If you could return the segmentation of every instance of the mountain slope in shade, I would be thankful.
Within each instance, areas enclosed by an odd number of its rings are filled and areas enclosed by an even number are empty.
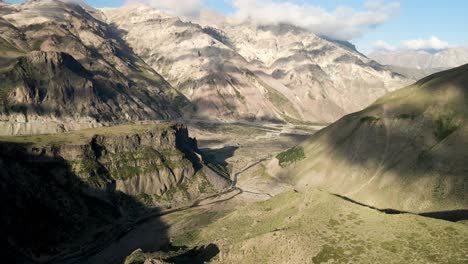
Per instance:
[[[129,49],[127,45],[117,35],[112,27],[97,19],[81,6],[57,1],[31,1],[24,4],[1,6],[0,29],[2,33],[0,37],[1,75],[1,110],[0,130],[4,134],[38,133],[53,132],[99,126],[104,123],[116,123],[152,119],[164,119],[181,117],[183,112],[190,112],[190,102]]]
[[[319,132],[293,151],[283,156],[285,168],[277,170],[276,176],[300,186],[316,186],[328,191],[349,197],[360,202],[380,208],[392,208],[407,211],[440,211],[468,209],[468,179],[467,175],[468,141],[468,129],[466,122],[468,115],[467,105],[468,81],[468,64],[457,68],[429,76],[410,86],[386,95],[364,110],[347,116]],[[303,151],[305,158],[301,155],[292,155],[294,151],[299,152]]]
[[[369,54],[369,57],[382,64],[403,67],[421,69],[425,70],[430,69],[446,69],[460,66],[464,64],[468,63],[468,48],[448,48],[448,49],[440,51],[436,53],[432,53],[425,51],[379,51]]]
[[[204,26],[169,16],[151,8],[139,5],[132,5],[114,9],[103,9],[109,23],[113,23],[122,30],[123,37],[135,51],[143,59],[196,104],[201,116],[225,120],[246,119],[310,122],[329,122],[337,119],[345,114],[362,109],[380,96],[405,84],[406,80],[386,70],[373,67],[368,59],[356,52],[339,44],[324,39],[304,30],[292,26],[284,25],[264,27],[248,23],[232,25],[228,23],[220,26],[208,25]]]

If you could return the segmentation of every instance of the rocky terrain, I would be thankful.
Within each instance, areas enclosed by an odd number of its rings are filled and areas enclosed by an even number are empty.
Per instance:
[[[99,20],[93,9],[86,9],[80,5],[52,0],[30,1],[24,4],[10,5],[1,4],[0,31],[0,71],[1,85],[0,134],[22,134],[59,132],[131,121],[179,118],[192,112],[191,103],[134,53],[118,35],[113,27]]]
[[[16,261],[48,261],[60,258],[80,250],[84,252],[98,243],[113,238],[147,213],[154,213],[163,208],[182,206],[201,197],[215,193],[229,186],[229,180],[212,173],[207,173],[198,153],[196,141],[188,137],[187,128],[178,125],[161,124],[141,126],[136,125],[86,130],[78,132],[61,134],[54,136],[28,136],[2,137],[0,145],[0,169],[3,214],[2,215],[2,243],[14,257],[22,256]]]
[[[195,117],[201,119],[233,122],[240,120],[296,123],[329,123],[349,113],[360,110],[379,97],[408,83],[407,79],[376,64],[355,50],[351,44],[329,40],[294,26],[284,25],[265,27],[248,22],[241,24],[203,25],[173,17],[144,5],[129,5],[116,9],[97,10],[88,6],[51,0],[41,0],[12,5],[2,3],[0,15],[0,75],[3,81],[0,87],[1,114],[0,119],[0,134],[55,133],[131,121],[154,120]]]
[[[173,17],[144,5],[130,5],[119,8],[102,9],[107,22],[114,25],[121,30],[122,38],[126,40],[135,52],[196,105],[200,116],[207,119],[226,120],[267,120],[279,122],[302,122],[325,123],[334,121],[345,114],[360,110],[384,94],[407,84],[407,80],[403,77],[375,65],[367,58],[348,46],[322,38],[308,31],[289,25],[282,25],[266,27],[247,22],[242,24],[226,23],[219,25],[203,25]]]
[[[360,53],[351,43],[325,38],[298,27],[286,24],[257,24],[250,20],[236,21],[234,15],[211,21],[170,15],[143,4],[127,4],[118,8],[95,9],[80,1],[32,0],[22,4],[8,4],[0,0],[0,190],[1,196],[0,259],[6,263],[114,264],[191,263],[466,263],[468,243],[467,110],[468,64],[438,73],[466,59],[460,49],[431,54],[392,55],[393,65],[382,65]]]
[[[272,171],[276,171],[277,176],[300,187],[313,186],[348,197],[361,203],[384,209],[391,208],[405,211],[420,212],[462,210],[468,209],[468,179],[466,175],[466,141],[467,135],[466,118],[466,94],[468,87],[468,64],[454,69],[429,76],[408,87],[386,95],[361,112],[349,115],[314,135],[285,157],[284,168],[271,166]]]
[[[387,65],[410,68],[424,70],[440,70],[452,68],[468,63],[468,48],[449,48],[435,52],[431,52],[420,50],[415,51],[409,50],[383,51],[376,51],[368,55],[370,58],[382,64]]]

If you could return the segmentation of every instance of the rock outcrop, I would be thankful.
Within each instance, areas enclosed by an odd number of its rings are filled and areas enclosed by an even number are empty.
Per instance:
[[[157,124],[159,125],[109,127],[51,136],[6,137],[1,140],[10,141],[0,143],[0,190],[3,195],[0,203],[2,208],[2,243],[16,255],[23,255],[36,260],[43,258],[47,259],[58,254],[62,256],[78,250],[73,243],[92,245],[98,241],[111,237],[148,212],[163,207],[181,206],[206,195],[210,195],[229,186],[229,180],[220,176],[212,182],[213,176],[206,178],[202,162],[195,153],[197,149],[196,140],[189,138],[187,129],[180,125]],[[108,232],[96,240],[98,232]]]

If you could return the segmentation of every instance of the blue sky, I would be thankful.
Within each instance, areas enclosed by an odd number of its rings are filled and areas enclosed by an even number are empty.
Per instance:
[[[453,46],[468,46],[468,35],[465,28],[468,24],[468,0],[404,0],[398,1],[384,0],[263,0],[141,0],[157,5],[161,2],[166,2],[166,6],[180,6],[192,1],[194,8],[209,8],[225,14],[236,14],[244,17],[249,16],[257,16],[260,21],[270,22],[274,21],[295,23],[319,34],[331,35],[333,37],[347,39],[354,43],[360,51],[367,53],[375,48],[386,49],[396,49],[401,48],[410,49]],[[88,4],[97,7],[121,6],[126,0],[86,0]],[[328,21],[318,25],[316,20],[321,21],[322,17]],[[269,7],[270,12],[262,12],[265,5]],[[10,0],[10,2],[22,2],[18,0]],[[369,3],[375,4],[370,8]],[[287,1],[289,5],[283,5]]]

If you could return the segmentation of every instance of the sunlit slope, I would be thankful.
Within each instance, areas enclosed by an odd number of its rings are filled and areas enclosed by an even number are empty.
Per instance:
[[[276,174],[279,178],[296,183],[298,187],[315,186],[325,190],[347,196],[360,202],[382,208],[390,208],[413,211],[443,211],[468,208],[468,129],[466,123],[468,106],[467,102],[468,82],[468,64],[464,66],[432,75],[421,80],[413,85],[384,96],[365,110],[347,116],[316,134],[302,144],[306,156],[303,160],[293,163]]]
[[[173,240],[174,244],[197,246],[213,243],[219,248],[219,254],[210,261],[214,263],[465,263],[468,244],[468,229],[466,225],[407,214],[391,215],[354,204],[322,191],[310,188],[300,192],[288,191],[269,200],[248,205],[233,212],[200,229],[187,232]]]

